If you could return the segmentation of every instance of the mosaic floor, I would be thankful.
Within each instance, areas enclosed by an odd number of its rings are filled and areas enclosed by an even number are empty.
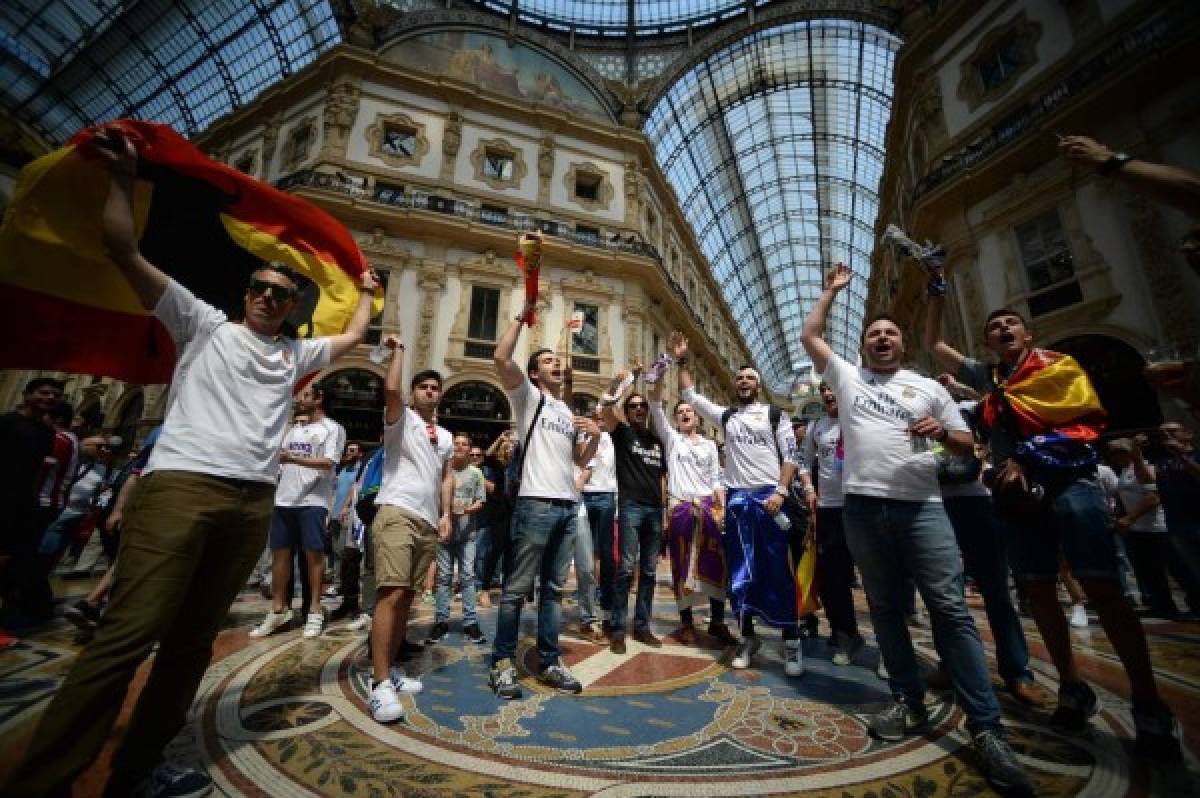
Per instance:
[[[823,639],[805,641],[807,673],[800,679],[784,677],[777,633],[768,632],[754,670],[729,670],[729,656],[702,635],[698,646],[649,649],[632,641],[625,657],[563,632],[564,657],[586,688],[580,697],[546,692],[529,675],[534,618],[528,611],[522,650],[524,700],[500,703],[486,686],[488,646],[473,646],[462,639],[456,619],[446,642],[428,648],[413,664],[426,685],[423,694],[405,697],[406,721],[386,728],[373,722],[366,708],[365,636],[333,625],[322,638],[306,642],[295,630],[252,642],[245,634],[266,608],[263,599],[247,593],[236,603],[194,708],[193,719],[172,746],[174,756],[206,766],[221,794],[232,796],[489,796],[792,795],[869,798],[990,795],[977,769],[956,707],[948,693],[929,693],[934,722],[927,734],[893,745],[869,738],[865,719],[888,699],[886,685],[874,675],[879,653],[870,644],[849,667],[834,667]],[[1131,759],[1131,721],[1123,676],[1093,617],[1093,628],[1074,632],[1084,672],[1101,693],[1104,709],[1085,738],[1062,737],[1046,727],[1051,706],[1027,709],[1001,694],[1011,739],[1036,780],[1038,796],[1200,795],[1200,769],[1194,748],[1181,768],[1148,768]],[[57,625],[0,655],[1,784],[22,750],[32,725],[78,648],[71,626]],[[1187,742],[1200,727],[1200,625],[1148,621],[1155,661],[1168,700],[1183,719]],[[663,571],[656,600],[655,629],[665,635],[676,621]],[[83,778],[78,795],[97,795],[106,767],[104,758]],[[1056,687],[1052,668],[1039,658],[1033,664],[1049,700]],[[432,606],[421,605],[409,636],[416,639],[432,624]],[[920,653],[933,657],[928,628],[912,629]],[[481,625],[490,638],[496,610],[482,610]],[[1035,656],[1045,653],[1030,623],[1026,628]],[[563,620],[573,631],[578,609],[569,602]],[[81,594],[86,583],[67,583],[64,595]],[[869,621],[859,595],[861,621],[871,642]],[[979,621],[983,620],[978,598],[970,599]]]

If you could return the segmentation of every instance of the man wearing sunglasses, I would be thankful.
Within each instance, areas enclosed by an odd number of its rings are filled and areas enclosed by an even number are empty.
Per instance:
[[[95,135],[90,150],[106,162],[112,178],[102,217],[102,238],[108,254],[142,305],[163,323],[175,341],[178,357],[162,432],[126,516],[112,599],[94,640],[76,661],[35,731],[24,763],[9,786],[10,794],[66,794],[78,773],[90,764],[106,742],[134,673],[157,642],[159,647],[149,677],[114,757],[108,795],[170,788],[199,794],[210,781],[205,773],[159,764],[165,746],[181,728],[212,654],[212,644],[229,609],[263,549],[272,510],[281,450],[296,381],[353,349],[365,334],[378,281],[369,270],[362,274],[360,299],[345,333],[327,338],[295,340],[279,335],[282,323],[295,305],[296,284],[285,266],[265,265],[256,270],[244,295],[244,320],[237,322],[200,300],[140,253],[133,208],[137,153],[119,131],[104,129]]]

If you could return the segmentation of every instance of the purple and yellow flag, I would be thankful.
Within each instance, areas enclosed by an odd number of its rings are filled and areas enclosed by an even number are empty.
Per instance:
[[[95,128],[78,132],[67,145],[24,167],[0,229],[0,279],[6,306],[0,317],[0,367],[56,370],[103,375],[137,383],[169,382],[175,362],[175,345],[164,327],[142,308],[131,286],[108,258],[101,240],[101,213],[109,189],[109,170],[90,144]],[[285,262],[311,283],[301,294],[309,299],[301,318],[293,318],[301,334],[328,335],[344,331],[358,301],[360,276],[369,265],[346,228],[318,207],[210,159],[169,126],[122,119],[105,126],[118,128],[135,146],[139,160],[134,214],[143,255],[202,299],[227,312],[239,312],[249,275],[264,261]],[[376,298],[376,312],[382,309],[382,298]]]

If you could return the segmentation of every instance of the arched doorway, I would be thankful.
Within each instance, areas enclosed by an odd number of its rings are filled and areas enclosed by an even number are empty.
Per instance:
[[[384,400],[383,379],[373,372],[361,369],[346,369],[325,376],[321,382],[325,389],[325,413],[344,427],[347,442],[357,442],[372,446],[378,445],[382,433]]]
[[[1143,377],[1144,359],[1133,347],[1118,339],[1108,336],[1091,334],[1070,337],[1049,348],[1072,355],[1087,372],[1109,416],[1107,431],[1113,433],[1155,427],[1163,420],[1156,393]]]
[[[472,444],[487,449],[499,434],[510,427],[511,414],[509,402],[503,392],[487,382],[470,381],[457,384],[446,391],[438,408],[438,423],[455,434],[464,433],[471,437]]]

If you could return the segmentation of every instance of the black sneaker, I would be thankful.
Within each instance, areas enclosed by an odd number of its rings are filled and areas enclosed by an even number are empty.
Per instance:
[[[347,619],[357,618],[361,612],[358,602],[344,600],[340,605],[331,612],[329,617],[331,621],[339,621]]]
[[[583,686],[565,666],[559,662],[549,666],[538,675],[539,682],[562,692],[577,694],[583,691]]]
[[[517,683],[516,670],[510,658],[498,661],[492,668],[489,677],[489,683],[496,696],[507,700],[518,699],[522,696],[521,689]]]
[[[1180,742],[1180,725],[1166,705],[1160,701],[1150,705],[1134,705],[1133,716],[1136,730],[1135,753],[1158,764],[1173,764],[1182,761],[1182,754]]]
[[[100,610],[92,606],[85,600],[80,600],[64,611],[64,617],[81,631],[91,631],[97,627],[100,616]]]
[[[1060,687],[1058,694],[1058,705],[1051,717],[1051,725],[1061,731],[1073,734],[1080,734],[1088,728],[1090,719],[1099,712],[1100,704],[1097,696],[1090,686],[1083,682],[1065,682]]]
[[[979,758],[981,770],[989,783],[998,791],[1007,795],[1034,795],[1033,783],[1018,760],[1014,751],[1005,740],[994,731],[987,730],[975,734],[973,740],[974,749]]]
[[[869,727],[872,734],[881,740],[892,742],[900,741],[913,732],[926,725],[929,719],[928,712],[923,704],[913,707],[902,701],[897,701],[871,718],[869,722]]]
[[[478,624],[471,624],[463,628],[463,634],[465,639],[472,644],[481,645],[487,643],[487,639],[482,633]]]
[[[431,629],[426,639],[426,644],[436,644],[442,641],[447,635],[449,631],[448,624],[441,622],[437,622]]]

